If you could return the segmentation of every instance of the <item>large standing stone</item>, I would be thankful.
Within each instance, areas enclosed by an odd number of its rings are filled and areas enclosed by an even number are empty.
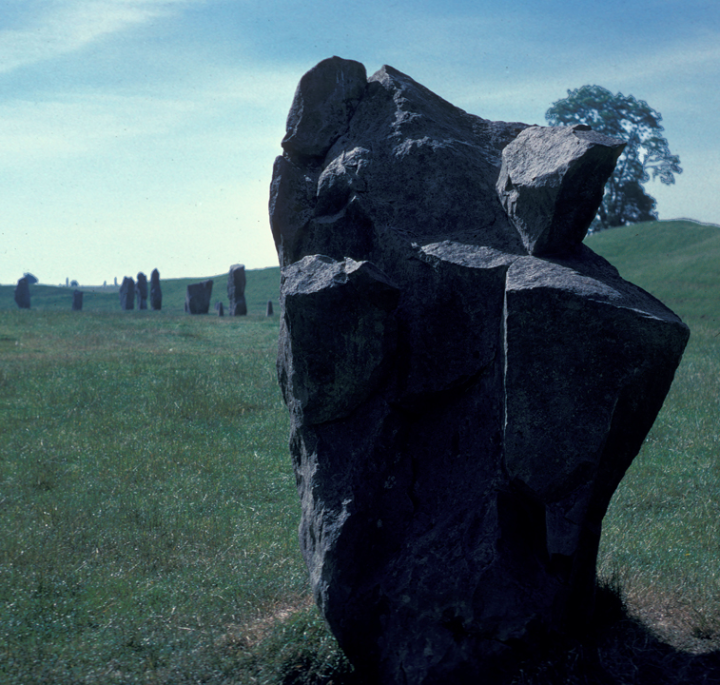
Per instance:
[[[138,272],[135,287],[138,309],[143,310],[147,310],[148,289],[147,278],[145,274],[141,272]]]
[[[247,308],[244,293],[246,282],[245,270],[244,265],[237,264],[230,267],[227,286],[229,302],[228,312],[229,316],[238,316],[247,314]]]
[[[582,128],[547,128],[483,120],[459,109],[387,65],[368,80],[360,63],[334,58],[320,63],[301,79],[288,119],[283,156],[276,159],[270,197],[271,225],[282,267],[279,378],[292,421],[291,450],[302,510],[300,540],[317,603],[346,653],[367,680],[387,685],[485,682],[501,659],[544,635],[583,630],[593,613],[596,557],[603,517],[610,499],[661,407],[688,338],[688,328],[653,296],[621,279],[614,267],[581,244],[624,143]]]
[[[72,307],[72,311],[81,311],[83,306],[83,291],[75,290],[73,293]]]
[[[135,291],[135,285],[134,280],[130,277],[124,277],[119,290],[119,294],[121,309],[125,311],[134,309]]]
[[[29,283],[28,278],[24,277],[18,280],[14,293],[14,299],[19,308],[26,309],[30,309],[30,305],[31,301]]]
[[[185,312],[192,314],[207,314],[209,311],[213,284],[213,280],[209,280],[202,282],[188,285],[187,288],[185,306]]]
[[[151,274],[150,289],[150,298],[152,310],[160,311],[162,307],[162,292],[160,284],[160,276],[158,270],[154,269]]]

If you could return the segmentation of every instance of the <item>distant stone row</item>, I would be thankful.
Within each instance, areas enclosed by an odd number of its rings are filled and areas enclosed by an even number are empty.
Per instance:
[[[148,310],[148,281],[144,273],[139,272],[135,280],[131,277],[124,277],[119,292],[121,310],[134,310],[136,301],[138,310]],[[237,264],[230,267],[227,288],[229,303],[228,316],[243,316],[247,314],[247,306],[244,294],[246,282],[244,265]],[[213,279],[188,285],[186,293],[185,312],[192,314],[205,314],[209,313],[213,284]],[[149,293],[151,310],[159,311],[162,307],[162,292],[160,284],[160,276],[158,270],[154,269],[151,274]],[[30,282],[36,282],[25,276],[18,281],[15,291],[15,300],[19,308],[30,309]],[[83,291],[75,290],[73,294],[72,311],[82,311],[83,299]],[[214,308],[219,316],[225,316],[224,304],[218,300]],[[274,315],[272,301],[267,302],[266,316]]]

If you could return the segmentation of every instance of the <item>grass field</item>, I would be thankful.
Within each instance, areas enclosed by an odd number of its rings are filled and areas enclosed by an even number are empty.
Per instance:
[[[275,685],[352,683],[353,677],[311,603],[296,536],[299,511],[287,447],[288,420],[273,371],[279,321],[263,316],[266,301],[277,298],[278,269],[248,272],[249,316],[239,318],[182,315],[185,281],[163,281],[163,312],[120,312],[117,294],[88,295],[83,313],[70,312],[70,289],[32,285],[33,309],[20,312],[13,303],[11,286],[0,289],[0,684],[206,683]],[[590,642],[560,646],[551,659],[526,665],[515,675],[515,683],[720,683],[720,437],[720,229],[687,222],[660,222],[611,230],[587,239],[589,245],[616,265],[624,277],[648,289],[679,313],[691,327],[692,337],[668,399],[641,452],[616,493],[605,521],[599,563],[601,580],[620,591],[628,610],[607,620]],[[215,281],[224,290],[225,276]]]

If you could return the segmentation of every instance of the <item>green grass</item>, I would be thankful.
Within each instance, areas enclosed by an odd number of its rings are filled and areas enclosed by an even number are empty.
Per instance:
[[[248,317],[192,317],[182,313],[185,285],[193,279],[163,282],[165,304],[162,312],[120,312],[116,293],[87,295],[83,313],[71,313],[69,289],[32,285],[33,310],[19,311],[12,300],[13,287],[0,289],[0,685],[50,683],[54,685],[162,683],[347,685],[356,681],[311,602],[296,535],[299,510],[287,445],[288,418],[274,376],[278,318],[264,317],[266,299],[277,300],[278,268],[248,272]],[[600,580],[618,590],[628,609],[605,618],[589,641],[558,646],[550,657],[521,664],[509,682],[542,685],[553,683],[720,683],[710,652],[720,649],[720,439],[717,431],[720,397],[720,229],[687,222],[660,222],[611,230],[589,238],[587,244],[615,264],[625,278],[646,288],[676,310],[692,328],[691,340],[664,407],[643,448],[614,497],[605,521],[599,561]]]
[[[664,406],[641,451],[617,491],[604,522],[599,567],[601,577],[620,584],[631,612],[653,626],[659,636],[678,647],[698,651],[720,649],[720,439],[720,421],[720,228],[685,221],[649,223],[609,230],[588,238],[586,244],[613,263],[624,278],[647,289],[682,316],[691,329],[691,338]]]
[[[226,309],[228,305],[227,287],[228,273],[213,276],[178,279],[161,279],[162,299],[162,311],[169,313],[183,313],[187,286],[192,283],[213,279],[211,315],[215,314],[215,302],[222,301]],[[246,270],[246,284],[245,295],[249,314],[257,313],[264,314],[268,300],[272,300],[277,314],[280,277],[280,267],[271,267],[263,269]],[[40,311],[71,310],[74,288],[35,284],[30,286],[31,298],[31,309]],[[118,292],[120,288],[113,286],[101,287],[79,287],[83,292],[83,311],[100,312],[121,312]],[[15,285],[2,285],[0,289],[0,309],[17,309],[14,299]]]
[[[720,228],[689,221],[661,221],[638,224],[604,231],[588,237],[584,243],[616,266],[624,278],[648,290],[694,327],[707,318],[720,330],[720,303],[717,298],[720,291]]]
[[[0,683],[221,682],[250,658],[248,651],[257,624],[286,606],[305,606],[308,588],[296,538],[298,507],[287,449],[288,419],[277,386],[274,372],[278,319],[158,316],[150,312],[121,314],[5,310],[0,313],[0,510],[4,528],[0,541]]]

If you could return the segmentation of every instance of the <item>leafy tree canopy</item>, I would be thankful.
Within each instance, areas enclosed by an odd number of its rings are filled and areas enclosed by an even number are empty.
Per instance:
[[[603,200],[590,231],[597,231],[616,226],[657,219],[656,200],[645,192],[643,184],[658,177],[662,183],[669,185],[675,182],[675,174],[682,173],[679,156],[671,154],[667,141],[662,135],[661,115],[644,101],[618,93],[614,95],[607,89],[594,85],[586,85],[580,88],[567,91],[569,96],[555,102],[544,115],[551,126],[582,124],[590,125],[597,132],[623,139],[627,144],[617,163],[615,171],[606,184]]]

